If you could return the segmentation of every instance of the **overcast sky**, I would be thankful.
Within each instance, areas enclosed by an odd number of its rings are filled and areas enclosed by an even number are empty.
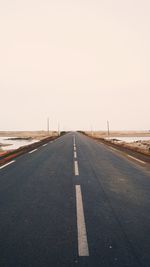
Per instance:
[[[59,121],[62,130],[88,129],[92,128],[98,130],[106,128],[106,121],[110,120],[110,128],[114,130],[146,130],[150,129],[150,0],[145,0],[0,0],[0,130],[37,130],[46,129],[46,118],[50,116],[51,127],[56,129]]]

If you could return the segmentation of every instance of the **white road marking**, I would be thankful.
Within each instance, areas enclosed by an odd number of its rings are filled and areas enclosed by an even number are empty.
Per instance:
[[[132,156],[129,155],[127,156],[143,164],[147,164],[145,162],[136,158]]]
[[[112,147],[111,148],[112,150],[116,151],[118,150]]]
[[[73,139],[73,145],[76,146],[75,136]]]
[[[39,149],[35,149],[31,151],[30,150],[29,154],[33,153]]]
[[[89,256],[89,250],[87,238],[87,234],[85,220],[83,205],[83,203],[81,189],[80,185],[76,185],[76,201],[77,217],[77,221],[78,239],[78,252],[79,256]]]
[[[48,145],[49,144],[44,144],[43,147]]]
[[[78,162],[75,160],[74,162],[75,176],[78,176],[79,174]]]
[[[15,162],[15,160],[14,160],[12,161],[11,161],[8,163],[0,167],[0,169],[2,169],[11,164]]]
[[[74,152],[74,158],[77,158],[77,152]]]
[[[147,163],[134,157],[128,154],[127,155],[127,156],[143,164],[145,164]],[[111,150],[118,151],[117,149],[111,147]]]

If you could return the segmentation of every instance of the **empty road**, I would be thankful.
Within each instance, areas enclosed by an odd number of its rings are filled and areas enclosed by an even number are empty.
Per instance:
[[[7,267],[81,267],[150,267],[150,174],[148,165],[125,156],[121,153],[78,133],[70,133],[17,158],[8,164],[0,168],[0,267]]]

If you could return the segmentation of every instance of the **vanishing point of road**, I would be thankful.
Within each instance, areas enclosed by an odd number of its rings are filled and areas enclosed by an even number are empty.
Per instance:
[[[150,267],[150,174],[148,164],[141,163],[129,158],[121,153],[95,141],[79,133],[69,133],[30,152],[19,157],[0,168],[0,267],[108,267]]]

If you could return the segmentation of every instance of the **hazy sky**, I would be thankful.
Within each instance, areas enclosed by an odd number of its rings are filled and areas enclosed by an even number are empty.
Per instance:
[[[91,129],[106,129],[106,120],[110,120],[110,129],[129,129],[146,130],[150,129],[150,0],[145,0],[0,0],[0,130],[38,130],[46,128],[46,118],[50,116],[51,126],[57,129],[58,120],[62,129]]]

